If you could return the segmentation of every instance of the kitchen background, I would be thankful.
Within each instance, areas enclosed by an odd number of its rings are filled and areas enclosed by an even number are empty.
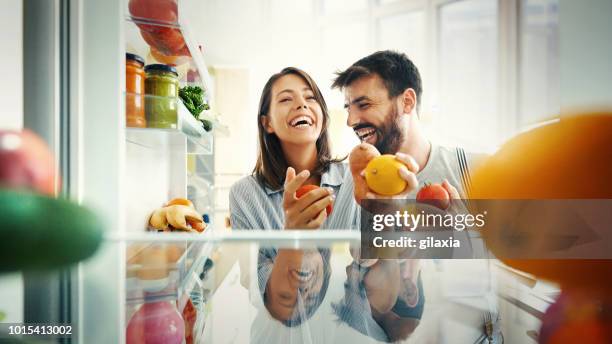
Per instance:
[[[506,139],[516,133],[578,109],[611,106],[612,72],[612,44],[608,36],[612,2],[604,0],[321,0],[284,1],[278,0],[242,1],[238,0],[181,0],[194,41],[200,45],[212,79],[212,105],[230,134],[215,137],[214,156],[217,222],[222,225],[227,212],[227,190],[235,180],[251,171],[256,155],[256,109],[261,89],[269,76],[286,66],[297,66],[311,73],[322,89],[332,113],[331,134],[335,156],[344,156],[358,142],[347,125],[341,92],[329,89],[334,71],[343,69],[359,58],[379,49],[395,49],[407,53],[419,67],[424,80],[424,96],[421,114],[426,129],[433,140],[441,144],[460,145],[474,151],[491,152]],[[0,36],[5,52],[1,57],[4,81],[0,85],[0,128],[20,128],[33,123],[26,111],[33,84],[23,80],[31,61],[23,58],[24,46],[35,43],[29,41],[26,22],[35,18],[23,19],[25,1],[0,0]],[[23,275],[15,274],[0,278],[0,308],[6,313],[3,321],[18,322],[23,320],[23,304],[14,301],[24,298]],[[45,2],[32,0],[29,5]]]

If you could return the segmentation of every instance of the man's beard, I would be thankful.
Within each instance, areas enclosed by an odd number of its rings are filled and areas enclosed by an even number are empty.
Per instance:
[[[396,108],[392,108],[385,121],[381,126],[377,128],[377,134],[378,140],[375,145],[381,154],[394,154],[398,152],[404,140],[404,132],[402,131],[399,123],[400,115]]]

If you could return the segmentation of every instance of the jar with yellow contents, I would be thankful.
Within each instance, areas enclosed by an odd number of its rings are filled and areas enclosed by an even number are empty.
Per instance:
[[[162,64],[152,64],[145,67],[146,78],[145,81],[145,90],[146,94],[145,109],[148,127],[153,128],[177,128],[178,93],[179,89],[178,73],[174,67]]]

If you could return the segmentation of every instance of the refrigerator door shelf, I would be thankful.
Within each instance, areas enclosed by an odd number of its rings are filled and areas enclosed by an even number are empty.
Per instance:
[[[127,267],[126,288],[126,304],[135,304],[170,299],[178,299],[178,295],[188,295],[196,287],[207,258],[211,256],[213,246],[212,242],[202,241],[193,242],[151,243],[145,244],[145,248],[141,249],[138,255],[129,259],[132,263]],[[203,239],[210,236],[211,229],[201,234],[196,234]],[[184,251],[178,260],[173,259],[178,249]],[[186,298],[178,304],[184,305]],[[160,237],[166,236],[163,232]]]
[[[145,99],[154,99],[159,101],[176,110],[176,118],[166,124],[166,128],[144,128],[126,127],[126,139],[128,143],[134,144],[154,150],[168,149],[169,151],[184,154],[197,154],[208,155],[213,153],[213,137],[212,133],[205,130],[201,122],[194,118],[178,98],[172,98],[149,95],[145,95]],[[187,148],[185,153],[184,140],[187,140]]]

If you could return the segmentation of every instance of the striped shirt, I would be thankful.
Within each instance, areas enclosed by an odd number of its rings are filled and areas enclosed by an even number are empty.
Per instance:
[[[253,175],[242,178],[231,187],[229,196],[230,216],[231,225],[233,229],[265,229],[280,230],[284,228],[283,193],[284,188],[273,189],[259,183]],[[336,197],[333,206],[333,211],[322,225],[321,229],[359,229],[359,207],[353,199],[353,182],[349,167],[346,163],[331,163],[329,170],[321,175],[321,186],[332,188]]]

